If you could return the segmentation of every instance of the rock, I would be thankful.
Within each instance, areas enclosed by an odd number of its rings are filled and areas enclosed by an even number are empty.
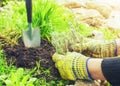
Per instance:
[[[120,38],[120,33],[118,33],[117,37]]]
[[[87,0],[56,0],[58,4],[65,4],[74,3],[81,4],[85,4]]]
[[[99,0],[105,3],[106,4],[110,5],[114,11],[116,8],[116,10],[120,10],[120,0]]]
[[[75,2],[71,2],[66,4],[65,3],[65,7],[70,8],[77,8],[86,7],[82,4],[77,3]]]
[[[113,30],[117,30],[115,29],[120,30],[120,11],[114,10],[113,10],[110,15],[109,19],[106,20],[106,26],[111,29]]]
[[[112,7],[110,5],[103,3],[99,3],[94,1],[94,3],[92,0],[91,2],[87,2],[86,4],[86,8],[90,9],[94,9],[100,12],[105,18],[109,18],[110,14],[112,10]]]
[[[87,25],[99,28],[99,27],[111,29],[113,30],[120,29],[120,7],[119,3],[120,5],[120,0],[57,0],[59,4],[60,3],[63,3],[64,6],[68,8],[71,8],[72,9],[72,13],[75,13],[73,14],[78,23],[82,23],[81,22],[88,24]]]
[[[104,25],[104,21],[102,20],[106,19],[96,10],[92,9],[80,8],[75,8],[77,9],[73,9],[73,11],[77,20],[79,21],[77,22],[81,22],[81,21],[88,24],[88,25],[96,27],[99,27]]]

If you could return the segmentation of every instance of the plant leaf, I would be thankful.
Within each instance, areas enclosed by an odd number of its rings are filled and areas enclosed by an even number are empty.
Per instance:
[[[5,82],[6,86],[15,86],[14,83],[13,84],[11,80],[5,80]]]

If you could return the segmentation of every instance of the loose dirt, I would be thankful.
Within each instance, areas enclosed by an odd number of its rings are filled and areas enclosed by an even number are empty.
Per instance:
[[[15,45],[12,47],[4,45],[3,48],[5,55],[6,55],[8,64],[14,63],[12,64],[15,65],[17,67],[28,68],[30,69],[35,67],[36,66],[36,62],[40,62],[40,68],[43,70],[49,69],[51,74],[51,76],[49,76],[42,74],[37,75],[38,78],[43,77],[44,77],[48,80],[46,81],[49,81],[55,78],[55,77],[60,78],[59,72],[58,71],[55,67],[54,62],[52,60],[52,56],[55,52],[55,50],[51,43],[46,40],[42,40],[41,42],[41,46],[37,48],[26,48],[23,43],[22,39],[19,39],[18,41],[18,45]]]

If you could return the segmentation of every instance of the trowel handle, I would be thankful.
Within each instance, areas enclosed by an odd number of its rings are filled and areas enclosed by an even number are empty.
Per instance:
[[[26,7],[27,15],[27,19],[28,23],[32,23],[32,0],[26,0]]]

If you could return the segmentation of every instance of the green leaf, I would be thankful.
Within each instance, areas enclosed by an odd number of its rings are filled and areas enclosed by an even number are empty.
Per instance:
[[[15,74],[16,76],[18,81],[20,81],[20,80],[23,76],[24,69],[22,68],[18,68]]]
[[[10,80],[12,83],[16,83],[17,79],[17,75],[16,77],[15,73],[11,73],[11,76],[6,80]]]
[[[31,79],[27,82],[27,86],[34,86],[34,84],[33,83],[38,79],[36,78],[29,78]]]
[[[24,76],[24,78],[22,80],[22,84],[21,82],[22,86],[24,86],[27,82],[27,81],[30,77],[30,75],[28,75]]]
[[[1,75],[0,78],[0,80],[3,80],[8,77],[5,75]]]
[[[6,86],[15,86],[15,84],[11,82],[13,81],[9,80],[5,80],[5,82]]]

